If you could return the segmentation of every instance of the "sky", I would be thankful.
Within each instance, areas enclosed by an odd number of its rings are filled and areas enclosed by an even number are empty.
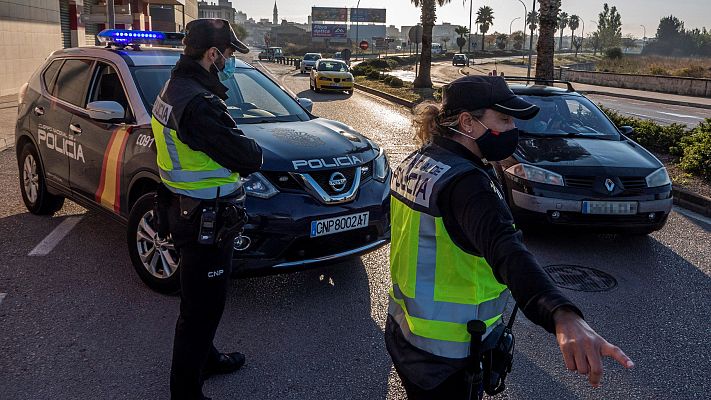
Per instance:
[[[621,15],[623,35],[630,34],[641,39],[645,30],[648,37],[654,37],[660,19],[665,16],[673,15],[684,21],[686,28],[700,28],[704,26],[711,28],[711,0],[607,0],[609,6],[616,6]],[[519,0],[473,0],[474,14],[480,6],[487,5],[493,8],[495,18],[493,27],[488,31],[508,33],[510,26],[514,31],[524,28],[523,19],[524,9]],[[394,25],[399,28],[404,25],[413,25],[419,21],[419,10],[413,6],[411,0],[360,0],[360,8],[387,8],[387,25]],[[333,0],[276,0],[280,18],[302,23],[306,22],[312,6],[327,7],[342,7],[355,8],[358,0],[337,1]],[[570,14],[579,15],[584,21],[586,33],[596,30],[597,15],[603,10],[604,0],[562,0],[562,10]],[[457,25],[469,25],[469,0],[463,5],[461,0],[454,0],[437,10],[437,23],[447,22]],[[250,17],[255,19],[266,18],[272,19],[274,0],[232,0],[233,7],[246,13]],[[530,12],[533,0],[522,0]],[[517,16],[521,18],[512,23]]]

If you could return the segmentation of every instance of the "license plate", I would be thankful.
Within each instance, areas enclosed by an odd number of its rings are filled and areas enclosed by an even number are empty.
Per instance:
[[[369,221],[369,212],[364,212],[362,213],[313,221],[312,220],[310,236],[315,237],[328,235],[360,228],[367,226]]]
[[[637,213],[638,203],[636,202],[624,202],[602,201],[582,201],[582,214],[623,215],[632,215]]]

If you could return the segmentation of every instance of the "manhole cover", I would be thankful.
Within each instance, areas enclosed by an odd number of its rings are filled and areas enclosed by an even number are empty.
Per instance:
[[[617,282],[614,277],[604,272],[591,268],[573,265],[551,265],[544,267],[544,269],[556,285],[560,287],[576,291],[593,292],[607,291],[617,287]]]

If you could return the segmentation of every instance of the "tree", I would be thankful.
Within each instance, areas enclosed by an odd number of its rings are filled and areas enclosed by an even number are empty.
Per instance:
[[[568,25],[571,30],[571,50],[575,45],[575,32],[578,28],[580,25],[580,17],[576,15],[571,15],[569,18]],[[576,58],[577,56],[577,50],[576,52]]]
[[[455,33],[459,34],[460,36],[457,40],[457,45],[459,48],[459,53],[462,53],[462,49],[466,44],[466,39],[464,39],[464,35],[468,35],[469,34],[469,30],[467,27],[463,26],[457,26],[459,27],[455,28]]]
[[[422,48],[419,73],[413,83],[414,88],[432,88],[431,73],[431,69],[432,55],[431,51],[432,43],[432,32],[436,19],[436,6],[439,5],[441,7],[451,2],[451,0],[411,0],[414,6],[421,9],[421,20],[423,29],[422,40]]]
[[[524,35],[523,31],[516,31],[511,34],[510,40],[511,40],[513,44],[513,48],[516,50],[521,50],[524,46]]]
[[[609,7],[607,3],[604,3],[603,12],[600,13],[598,17],[598,29],[597,31],[600,43],[600,48],[604,50],[609,48],[621,46],[622,39],[621,26],[622,28],[621,17],[615,6]]]
[[[562,51],[562,42],[565,28],[568,26],[569,20],[569,15],[565,12],[561,11],[558,16],[558,27],[560,30],[560,39],[558,49],[560,51]]]
[[[507,47],[509,38],[508,35],[501,33],[496,36],[496,45],[500,50],[504,50]]]
[[[482,6],[477,12],[477,18],[475,22],[480,25],[480,29],[479,29],[482,34],[482,51],[484,51],[485,43],[485,36],[489,29],[493,24],[494,17],[492,8],[488,6]]]
[[[242,41],[248,36],[248,32],[247,31],[243,24],[234,23],[230,23],[230,24],[236,35],[239,40]]]
[[[537,29],[539,20],[538,16],[538,12],[530,11],[527,16],[527,21],[528,27],[530,31],[534,31]]]
[[[447,41],[448,43],[451,39],[450,38],[445,36],[446,37],[442,37],[442,39],[441,39],[444,44],[444,50],[446,53],[447,49]]]
[[[554,39],[558,24],[558,15],[561,3],[560,0],[539,0],[540,5],[539,20],[539,36],[537,46],[536,78],[551,80],[554,78],[554,56],[555,46]]]

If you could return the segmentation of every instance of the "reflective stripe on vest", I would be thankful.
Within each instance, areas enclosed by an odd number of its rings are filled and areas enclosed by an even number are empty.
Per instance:
[[[445,229],[441,219],[413,209],[393,196],[391,200],[392,231],[391,258],[391,284],[389,313],[399,325],[407,341],[416,347],[435,355],[451,358],[464,358],[468,356],[470,337],[466,329],[467,321],[476,319],[484,321],[487,326],[486,337],[500,320],[509,297],[507,288],[495,280],[491,268],[484,259],[464,252],[454,244]]]
[[[176,131],[169,128],[153,117],[151,123],[156,142],[158,167],[161,179],[168,188],[175,193],[202,199],[211,199],[216,198],[219,190],[219,196],[226,196],[241,188],[241,182],[238,173],[234,173],[218,164],[203,152],[193,150],[179,140]]]

